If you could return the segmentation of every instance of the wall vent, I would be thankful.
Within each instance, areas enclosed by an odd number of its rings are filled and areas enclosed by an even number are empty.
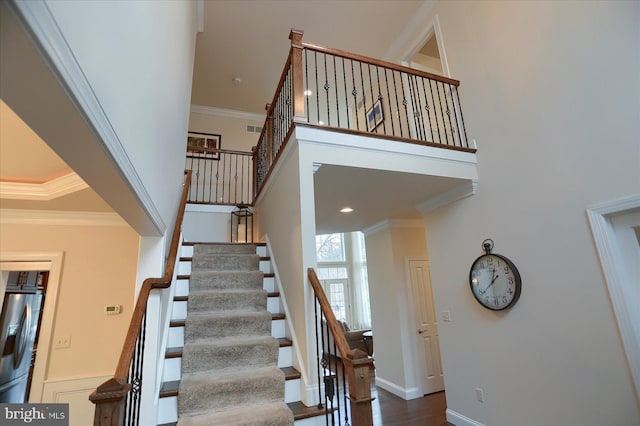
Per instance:
[[[261,133],[262,131],[262,127],[260,126],[255,126],[247,125],[246,128],[247,132],[256,133]]]

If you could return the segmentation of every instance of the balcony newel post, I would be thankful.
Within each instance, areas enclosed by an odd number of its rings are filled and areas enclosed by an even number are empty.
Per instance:
[[[292,109],[294,122],[306,122],[307,118],[305,113],[304,100],[303,60],[303,48],[302,43],[303,31],[301,30],[291,29],[289,37],[291,41],[291,66],[292,82],[293,102]]]
[[[271,103],[267,103],[265,106],[267,117],[265,122],[266,126],[265,132],[266,138],[265,142],[266,144],[266,156],[265,160],[268,167],[270,169],[273,159],[272,155],[273,151],[274,135],[273,111]]]

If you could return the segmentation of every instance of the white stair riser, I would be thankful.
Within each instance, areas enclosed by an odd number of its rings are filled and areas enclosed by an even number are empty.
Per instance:
[[[191,273],[191,262],[189,261],[180,261],[178,265],[178,275],[190,275]]]
[[[291,380],[285,380],[285,403],[300,401],[301,400],[300,389],[300,385],[301,379],[295,379]]]
[[[290,367],[293,365],[293,351],[291,346],[286,347],[279,347],[278,366],[279,368]]]
[[[262,257],[264,257],[268,256],[267,251],[267,247],[265,246],[257,246],[256,249],[256,254],[257,254]]]
[[[316,416],[318,417],[313,417],[294,421],[294,426],[326,426],[326,421],[325,416]]]
[[[276,291],[275,286],[275,282],[274,277],[265,277],[263,283],[263,288],[268,292],[272,292]]]
[[[272,322],[271,335],[274,337],[278,338],[282,338],[286,337],[285,330],[285,320],[274,320]]]
[[[174,301],[173,304],[171,319],[178,320],[185,320],[187,316],[187,302],[185,301]]]
[[[180,380],[181,376],[181,358],[165,358],[164,362],[163,377],[163,382],[171,381],[175,381]]]
[[[170,327],[169,334],[168,343],[168,347],[184,347],[184,327]]]
[[[188,296],[189,290],[189,280],[186,279],[176,280],[176,285],[175,296]]]
[[[181,248],[180,257],[191,257],[193,256],[194,246],[182,246]]]
[[[280,298],[278,297],[269,297],[267,300],[267,311],[271,313],[279,313],[281,312],[280,307]]]
[[[259,270],[266,274],[267,273],[272,273],[271,262],[266,260],[261,260],[259,263]]]
[[[172,423],[177,421],[177,397],[166,397],[164,398],[160,398],[158,402],[158,424]]]

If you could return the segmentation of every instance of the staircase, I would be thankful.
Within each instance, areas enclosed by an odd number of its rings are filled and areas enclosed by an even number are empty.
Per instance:
[[[292,367],[293,358],[292,343],[286,336],[285,319],[264,244],[204,244],[184,243],[182,248],[168,346],[166,353],[162,387],[159,405],[159,421],[160,425],[211,425],[215,424],[288,425],[293,424],[295,411],[296,424],[322,412],[304,406],[300,401],[300,373]]]

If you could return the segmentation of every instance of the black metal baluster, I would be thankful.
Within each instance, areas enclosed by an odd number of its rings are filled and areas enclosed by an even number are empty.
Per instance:
[[[306,110],[307,122],[310,122],[310,116],[309,101],[310,95],[308,71],[308,49],[304,48],[305,70],[305,87],[304,94],[306,106]]]
[[[221,201],[218,197],[219,179],[219,174],[220,162],[219,158],[217,162],[216,160],[216,187],[215,191],[216,195],[216,203]]]
[[[419,77],[414,76],[414,89],[417,105],[416,104],[417,116],[418,121],[417,125],[420,126],[420,130],[419,134],[421,135],[420,140],[426,140],[426,131],[424,123],[424,114],[422,110],[422,103],[420,97],[419,85],[418,81]]]
[[[443,93],[444,91],[445,110],[445,114],[447,115],[449,123],[449,129],[451,132],[452,141],[451,144],[455,146],[455,136],[453,132],[453,126],[451,120],[451,110],[448,102],[447,91],[446,86],[441,82]],[[447,136],[447,141],[448,139],[449,132],[446,132]],[[446,120],[445,122],[445,128],[446,126]]]
[[[341,405],[340,400],[339,366],[342,362],[342,359],[337,356],[338,354],[336,343],[336,337],[334,334],[333,343],[333,354],[332,361],[334,362],[334,366],[335,372],[331,375],[332,379],[335,384],[334,389],[335,389],[334,394],[336,400],[337,410],[337,419],[339,424],[341,417]]]
[[[222,178],[223,176],[222,182],[221,189],[222,187],[221,202],[224,203],[228,203],[228,195],[225,196],[225,182],[227,179],[226,162],[223,157],[218,160],[222,161],[223,169]]]
[[[366,103],[366,97],[364,85],[364,79],[362,66],[362,62],[358,60],[360,75],[361,90],[363,99],[363,115],[365,124],[365,128],[368,132],[368,123],[366,114],[367,110]]]
[[[414,88],[414,83],[413,76],[407,73],[407,78],[408,88],[410,100],[412,115],[412,119],[416,134],[415,135],[415,139],[419,140],[420,138],[419,128],[418,126],[417,117],[415,113],[415,109]]]
[[[209,193],[208,202],[210,203],[212,202],[213,192],[213,187],[212,183],[213,179],[213,159],[211,159],[207,162],[209,163],[209,168],[210,170],[208,174],[209,186]],[[220,153],[217,155],[221,155]],[[215,154],[211,156],[213,157]],[[218,148],[219,150],[219,145]]]
[[[408,137],[411,138],[411,130],[410,121],[408,113],[408,102],[406,98],[404,80],[403,82],[402,75],[406,73],[401,73],[400,75],[401,79],[402,87],[401,85],[402,91],[402,97],[403,97],[402,101],[403,107],[404,105],[406,124],[407,122]],[[408,79],[409,81],[409,76]]]
[[[429,79],[429,85],[432,98],[433,111],[434,113],[437,131],[438,131],[438,139],[437,143],[442,143],[442,137],[441,133],[439,120],[438,118],[437,109],[434,96],[434,92],[432,84],[433,80]],[[436,142],[435,139],[434,142]]]
[[[345,98],[345,109],[347,121],[347,129],[351,129],[350,118],[349,110],[348,105],[348,97],[346,77],[345,59],[343,56],[342,58],[343,82],[344,92]]]
[[[321,355],[323,350],[319,343],[318,328],[322,328],[322,323],[318,321],[318,305],[317,296],[314,304],[315,328],[315,335],[317,358],[317,371],[318,393],[318,403],[317,408],[323,410],[324,406],[322,402],[321,381],[321,374],[320,370],[321,364]]]
[[[352,86],[353,88],[351,93],[352,93],[354,100],[354,108],[356,123],[356,130],[359,130],[359,119],[357,103],[357,92],[358,94],[355,84],[355,77],[353,64],[353,60],[350,60],[351,66]]]
[[[431,127],[430,108],[428,101],[428,98],[425,85],[425,78],[421,78],[422,90],[424,96],[425,106],[424,108],[426,112],[427,116],[427,127],[431,136],[431,141],[434,142],[433,128]],[[427,138],[426,129],[425,130],[425,138]]]
[[[455,127],[455,132],[452,131],[454,138],[454,142],[456,133],[458,137],[459,147],[463,147],[462,135],[461,135],[459,122],[458,119],[458,108],[455,102],[455,98],[453,97],[453,93],[455,86],[449,84],[449,93],[451,97],[452,112],[454,116],[456,126]]]
[[[464,122],[462,110],[458,92],[457,87],[454,86],[454,90],[456,94],[458,108],[458,112],[459,112],[463,131],[464,137],[465,145],[468,149],[469,145],[469,144],[466,132],[466,128]]]
[[[367,69],[368,69],[369,82],[370,86],[371,102],[371,109],[375,105],[376,99],[374,96],[373,92],[373,88],[371,74],[371,64],[366,64],[368,65]],[[375,113],[374,115],[374,127],[371,131],[375,130],[377,134],[378,132],[377,128],[375,125]],[[372,112],[373,114],[373,109]]]
[[[342,378],[343,390],[343,401],[345,416],[344,414],[345,425],[348,426],[349,424],[349,411],[347,401],[347,384],[345,368],[344,362],[342,362],[341,365]]]
[[[395,129],[392,111],[391,99],[389,90],[389,86],[387,72],[387,68],[384,68],[385,82],[385,83],[387,94],[388,114],[390,119],[392,135],[395,136]]]
[[[317,119],[315,124],[319,125],[320,121],[320,108],[319,99],[320,95],[318,87],[318,71],[317,56],[317,52],[314,51],[314,55],[315,77],[315,84],[316,106],[316,111]]]
[[[340,115],[339,100],[338,89],[337,76],[336,59],[335,55],[332,55],[333,59],[334,83],[335,93],[336,109],[337,127],[340,128]]]
[[[381,91],[381,85],[379,73],[379,67],[375,65],[378,91],[378,99],[380,102],[380,106],[382,110],[383,108],[383,101],[382,103],[383,97]],[[384,115],[384,111],[383,113],[383,119],[382,123],[383,129],[383,134],[387,135],[386,125],[387,119]]]
[[[202,199],[200,196],[200,191],[198,191],[197,201],[204,201],[204,183],[203,181],[201,182],[202,177],[200,171],[201,164],[201,160],[200,156],[203,155],[199,152],[198,151],[197,158],[197,170],[196,174],[198,183],[199,184],[197,185],[202,187]]]
[[[327,125],[331,127],[330,111],[330,107],[329,92],[330,86],[328,82],[328,78],[326,54],[323,54],[324,73],[325,83],[323,87],[325,92],[326,105],[327,113]]]
[[[403,130],[402,122],[400,116],[400,108],[398,100],[398,94],[396,82],[396,72],[392,70],[393,83],[394,87],[394,91],[396,102],[396,110],[398,118],[398,122],[400,130],[400,137],[404,137]]]
[[[444,129],[444,133],[447,146],[449,143],[446,127],[446,120],[444,111],[442,105],[442,96],[440,93],[440,87],[436,81],[436,86],[438,94],[440,109],[441,110],[442,122]]]

